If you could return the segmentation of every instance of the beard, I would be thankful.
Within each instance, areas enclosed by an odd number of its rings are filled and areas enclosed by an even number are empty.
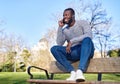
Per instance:
[[[70,25],[72,22],[73,21],[71,17],[70,19],[63,19],[63,23],[66,24]]]

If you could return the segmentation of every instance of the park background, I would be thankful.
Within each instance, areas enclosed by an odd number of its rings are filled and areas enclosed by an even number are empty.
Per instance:
[[[6,74],[3,72],[26,72],[27,67],[31,65],[34,65],[39,67],[43,67],[50,63],[50,61],[55,60],[52,56],[50,52],[50,47],[56,44],[56,33],[58,26],[58,20],[62,19],[62,15],[65,8],[71,7],[75,10],[76,14],[76,19],[78,20],[82,19],[86,20],[90,23],[93,33],[93,39],[95,46],[95,54],[94,58],[103,57],[101,58],[112,57],[119,57],[120,55],[120,30],[119,32],[120,26],[120,16],[119,18],[120,13],[119,8],[120,10],[120,2],[119,0],[113,1],[115,0],[108,0],[110,1],[104,0],[52,0],[54,1],[46,0],[0,0],[0,72],[1,70],[0,76]],[[14,78],[10,80],[13,82]],[[7,77],[3,78],[3,79],[7,78],[8,79]],[[120,81],[119,78],[118,81]]]

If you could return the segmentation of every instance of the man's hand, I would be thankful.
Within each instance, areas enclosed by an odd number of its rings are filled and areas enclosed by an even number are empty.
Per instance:
[[[68,42],[66,49],[66,52],[69,53],[71,52],[71,44],[72,46],[71,42]]]
[[[60,20],[59,23],[58,21],[59,27],[63,27],[64,25],[63,20]]]

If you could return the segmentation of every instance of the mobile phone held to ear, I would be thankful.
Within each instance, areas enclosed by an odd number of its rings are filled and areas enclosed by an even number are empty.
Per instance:
[[[65,21],[65,19],[63,19],[63,24],[67,24]]]
[[[62,31],[65,29],[69,27],[69,25],[66,21],[65,23],[65,19],[63,19],[63,22],[64,26],[62,27]]]
[[[69,28],[72,21],[72,19],[71,19],[67,22],[66,23],[64,18],[63,21],[64,26],[62,27],[62,31],[67,28]]]

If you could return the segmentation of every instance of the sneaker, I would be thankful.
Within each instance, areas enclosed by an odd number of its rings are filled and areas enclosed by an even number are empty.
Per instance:
[[[75,71],[71,71],[70,76],[70,77],[65,80],[70,80],[75,81],[76,74]]]
[[[85,80],[85,78],[82,71],[80,69],[76,71],[76,78],[75,78],[77,82],[84,82]]]

